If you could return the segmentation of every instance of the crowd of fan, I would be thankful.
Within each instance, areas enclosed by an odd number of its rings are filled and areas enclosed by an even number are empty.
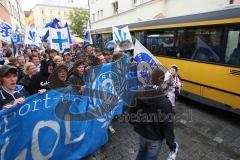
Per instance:
[[[86,42],[81,46],[71,46],[71,48],[65,50],[61,53],[53,49],[52,50],[48,44],[43,51],[37,48],[33,49],[26,47],[23,52],[17,51],[19,56],[14,56],[11,48],[5,48],[0,54],[1,55],[0,62],[1,67],[0,68],[0,81],[1,85],[0,92],[0,99],[4,99],[5,95],[4,94],[6,90],[6,95],[10,95],[10,98],[3,100],[6,102],[2,102],[0,106],[2,110],[2,108],[10,108],[3,105],[11,104],[19,97],[9,92],[11,91],[5,88],[3,84],[4,82],[4,77],[12,73],[16,75],[16,82],[12,82],[12,87],[16,86],[15,87],[14,91],[20,93],[24,93],[23,96],[26,97],[33,94],[38,93],[42,93],[49,89],[62,88],[71,85],[76,90],[78,94],[82,94],[84,89],[84,78],[88,69],[92,66],[100,65],[114,61],[122,57],[122,52],[114,52],[114,48],[110,47],[102,49],[104,50],[96,49],[92,45]]]

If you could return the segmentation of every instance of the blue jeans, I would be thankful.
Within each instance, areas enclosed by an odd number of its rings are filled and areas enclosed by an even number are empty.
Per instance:
[[[140,137],[140,145],[139,150],[137,155],[136,160],[157,160],[158,156],[159,153],[161,148],[162,142],[162,140],[153,140],[147,139],[141,136]]]

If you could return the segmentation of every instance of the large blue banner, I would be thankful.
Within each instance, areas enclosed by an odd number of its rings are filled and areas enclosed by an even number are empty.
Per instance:
[[[108,141],[107,129],[114,115],[122,113],[124,102],[128,102],[129,97],[128,92],[131,79],[129,78],[128,73],[131,66],[128,62],[128,58],[125,56],[117,62],[95,67],[89,70],[89,73],[86,79],[85,96],[75,95],[72,86],[56,90],[51,90],[41,95],[37,94],[27,98],[25,103],[14,107],[10,109],[0,111],[0,146],[1,160],[18,159],[25,159],[29,160],[34,159],[65,159],[80,159],[92,153]]]
[[[50,91],[42,95],[37,94],[28,98],[25,104],[15,107],[11,109],[2,111],[0,115],[0,136],[1,158],[3,160],[18,159],[16,158],[25,159],[80,159],[91,153],[101,146],[106,143],[108,139],[106,127],[102,127],[103,123],[95,119],[90,119],[87,121],[72,121],[71,114],[67,114],[68,111],[63,112],[62,108],[68,109],[69,107],[72,114],[86,113],[89,109],[88,107],[89,97],[84,97],[76,96],[58,91]],[[62,111],[64,118],[62,120],[63,115],[55,115]]]

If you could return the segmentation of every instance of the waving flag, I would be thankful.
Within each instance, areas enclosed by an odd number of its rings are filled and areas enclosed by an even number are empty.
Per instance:
[[[134,61],[135,61],[137,65],[137,69],[138,73],[137,74],[139,82],[143,85],[151,83],[150,82],[150,75],[153,70],[155,67],[159,67],[162,71],[166,72],[167,70],[159,61],[156,57],[154,57],[148,49],[146,49],[136,38],[134,53]]]
[[[89,42],[89,44],[93,44],[91,33],[92,32],[88,29],[87,31],[86,29],[85,36],[85,41]]]
[[[122,114],[124,104],[127,105],[130,103],[131,96],[129,90],[129,88],[135,85],[136,78],[130,76],[129,73],[133,65],[129,61],[129,57],[125,54],[124,57],[117,61],[113,63],[108,63],[101,66],[97,66],[90,69],[85,80],[86,87],[85,88],[84,95],[90,95],[91,98],[89,102],[89,107],[100,106],[99,110],[97,113],[101,115],[100,121],[105,122],[103,126],[108,126],[110,123],[114,115],[118,114]]]
[[[65,23],[64,27],[67,28],[68,34],[68,36],[70,44],[72,44],[72,40],[71,35],[69,29],[68,23]]]
[[[11,41],[12,28],[10,24],[7,23],[2,21],[1,19],[0,22],[0,40],[2,40],[2,41],[10,43]]]
[[[12,34],[13,34],[12,36],[13,42],[16,44],[14,45],[18,45],[22,44],[21,36],[19,30],[19,29],[17,26],[16,28]]]
[[[40,37],[37,33],[36,29],[32,28],[27,28],[25,34],[25,44],[34,45],[40,47],[41,43],[42,43]]]
[[[115,27],[112,27],[113,39],[117,45],[116,49],[114,50],[118,51],[125,50],[129,50],[134,49],[134,48],[130,32],[128,26],[125,27],[120,29]]]
[[[67,28],[58,29],[50,28],[49,29],[49,36],[50,44],[51,48],[56,50],[58,51],[62,51],[67,48],[70,48],[70,44],[68,31]]]
[[[36,34],[39,35],[40,39],[43,40],[44,40],[44,38],[48,32],[48,28],[37,28],[36,30]],[[47,38],[49,36],[48,34]],[[45,40],[46,40],[46,39],[45,38]]]

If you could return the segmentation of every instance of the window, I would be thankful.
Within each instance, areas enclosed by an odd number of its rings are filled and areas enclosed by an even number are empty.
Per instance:
[[[236,26],[232,26],[228,31],[227,41],[225,55],[225,59],[224,57],[225,64],[235,65],[240,66],[240,25]]]
[[[42,15],[46,14],[45,13],[43,9],[42,11]]]
[[[50,11],[50,15],[52,15],[53,11],[51,9]]]
[[[101,10],[100,13],[101,15],[100,17],[102,20],[103,16],[103,10]]]
[[[144,39],[145,41],[144,32],[142,31],[136,31],[135,34],[136,39],[137,39],[143,44],[145,44]]]
[[[220,56],[221,50],[221,40],[223,28],[217,27],[212,27],[214,28],[200,29],[184,29],[178,30],[177,37],[176,57],[184,58],[202,61],[213,62],[220,62],[221,54]]]
[[[132,0],[133,7],[135,7],[137,4],[137,0]]]
[[[102,42],[102,36],[99,34],[93,34],[92,36],[94,44],[94,46],[98,48],[103,49],[104,46],[101,45],[103,45]]]
[[[117,1],[113,3],[112,2],[113,8],[113,12],[114,14],[118,14],[118,2]]]
[[[103,46],[108,42],[112,40],[112,34],[110,33],[106,33],[108,34],[102,34],[102,42]]]
[[[230,0],[229,4],[233,4],[234,2],[234,0]]]
[[[101,19],[100,18],[100,13],[101,12],[97,11],[97,20]]]
[[[154,54],[157,55],[161,55],[176,56],[174,48],[174,31],[156,31],[154,32],[147,32],[146,37],[146,45],[149,50]]]
[[[93,12],[92,17],[93,22],[95,22],[95,14]]]

